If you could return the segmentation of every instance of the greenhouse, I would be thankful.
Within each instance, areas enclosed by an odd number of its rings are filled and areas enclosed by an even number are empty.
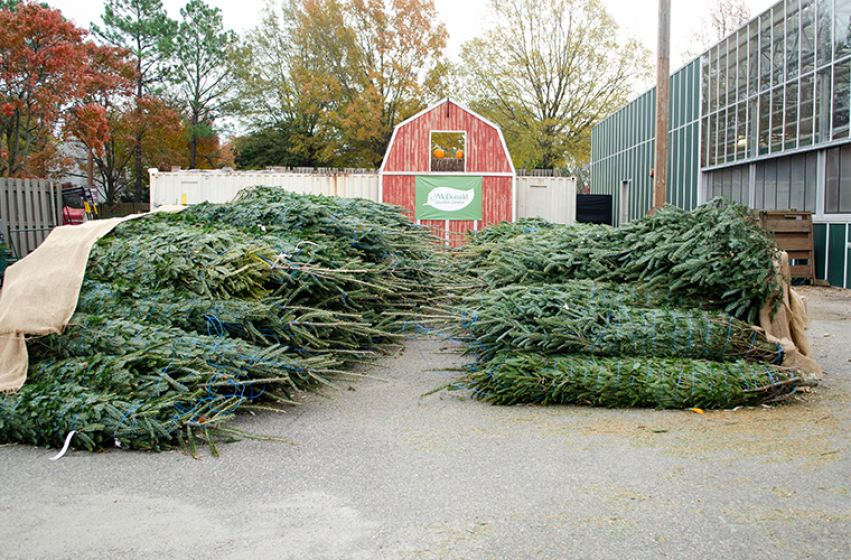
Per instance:
[[[688,210],[716,196],[726,196],[756,209],[812,212],[816,278],[827,280],[831,285],[848,288],[851,244],[851,140],[849,133],[851,86],[851,0],[783,0],[675,72],[671,76],[667,202]],[[652,207],[655,101],[655,88],[638,97],[594,128],[592,139],[592,193],[613,195],[614,223],[624,223],[643,215]]]

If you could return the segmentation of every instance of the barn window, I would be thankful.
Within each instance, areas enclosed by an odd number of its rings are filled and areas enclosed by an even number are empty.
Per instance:
[[[466,132],[444,131],[432,131],[430,134],[430,171],[435,172],[465,172],[466,151]]]

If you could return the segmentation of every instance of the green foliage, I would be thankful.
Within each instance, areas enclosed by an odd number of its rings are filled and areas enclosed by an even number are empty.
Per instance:
[[[754,405],[785,396],[803,381],[787,368],[738,362],[717,363],[686,359],[635,357],[627,358],[619,357],[603,358],[587,356],[557,355],[547,356],[526,352],[514,352],[497,356],[488,362],[478,364],[469,377],[469,387],[476,398],[495,404],[508,405],[521,403],[558,404],[577,404],[610,407],[690,408],[694,407],[710,409]]]
[[[346,0],[320,0],[312,2],[282,1],[268,4],[261,25],[248,34],[235,70],[240,77],[238,109],[251,128],[283,127],[290,131],[288,143],[294,153],[338,167],[377,167],[384,155],[395,125],[423,108],[448,68],[442,55],[446,40],[445,26],[440,23],[432,0],[401,0],[389,3]]]
[[[592,225],[561,226],[535,220],[514,224],[498,224],[471,235],[472,242],[456,254],[461,277],[469,280],[457,287],[450,308],[435,313],[450,324],[451,333],[466,343],[465,352],[477,358],[459,384],[472,390],[476,397],[495,403],[589,404],[599,406],[703,407],[714,408],[754,404],[782,397],[811,381],[793,371],[771,365],[783,361],[782,348],[767,340],[763,333],[751,327],[762,307],[777,308],[783,298],[783,287],[775,271],[776,247],[744,206],[717,199],[689,213],[670,207],[620,228]]]
[[[29,381],[20,392],[0,397],[0,440],[57,446],[69,429],[81,433],[73,445],[94,450],[117,441],[124,447],[162,449],[184,442],[228,432],[224,423],[240,410],[258,410],[274,403],[290,402],[294,393],[320,384],[332,386],[334,376],[355,375],[349,368],[386,352],[421,306],[433,304],[432,288],[446,269],[426,230],[413,224],[396,208],[363,200],[302,196],[271,188],[255,188],[230,205],[197,204],[181,214],[156,214],[121,224],[92,249],[75,315],[64,333],[30,341]]]
[[[497,245],[482,245],[473,250],[472,270],[480,280],[495,288],[516,283],[559,282],[565,279],[590,279],[617,282],[633,282],[642,288],[650,287],[671,292],[679,297],[705,300],[744,321],[753,324],[761,307],[768,305],[775,310],[782,300],[782,285],[776,276],[774,265],[777,254],[776,244],[758,225],[746,206],[720,199],[715,199],[691,212],[668,206],[656,213],[618,228],[601,225],[577,225],[555,228],[537,235],[531,233],[519,236]]]
[[[311,132],[305,129],[299,130],[294,128],[298,123],[292,125],[283,122],[275,125],[252,131],[246,135],[234,139],[233,143],[236,167],[241,170],[262,169],[269,167],[322,167],[327,166],[327,162],[319,158],[318,150],[310,150],[311,142],[306,143],[301,140],[310,138]]]
[[[145,96],[163,94],[163,88],[170,71],[169,57],[178,26],[176,22],[168,17],[161,0],[106,0],[102,17],[103,26],[91,25],[91,32],[107,44],[129,50],[136,63],[135,90],[135,111],[140,121],[144,113],[143,102]],[[142,142],[148,130],[140,126],[136,130],[133,152],[134,167],[133,174],[133,200],[140,203],[143,199],[147,175],[144,170]]]
[[[177,32],[177,23],[169,18],[160,0],[106,0],[102,17],[103,27],[92,23],[91,32],[108,44],[130,50],[137,63],[137,96],[141,97],[145,93],[154,93],[168,73],[168,57],[172,42]]]
[[[452,312],[464,318],[457,329],[459,336],[471,337],[473,343],[468,350],[483,360],[518,349],[546,354],[590,354],[604,356],[632,356],[694,358],[722,361],[742,358],[755,362],[777,362],[782,355],[775,344],[767,341],[764,334],[722,312],[697,309],[703,302],[683,300],[663,291],[635,289],[634,285],[575,280],[559,284],[546,284],[538,286],[510,286],[466,297]]]
[[[195,169],[199,139],[213,135],[212,126],[229,97],[236,78],[230,67],[231,55],[236,46],[237,37],[234,32],[224,30],[220,8],[212,8],[201,0],[190,0],[180,11],[183,19],[174,38],[172,59],[174,63],[170,79],[177,85],[179,99],[189,110],[189,169]]]

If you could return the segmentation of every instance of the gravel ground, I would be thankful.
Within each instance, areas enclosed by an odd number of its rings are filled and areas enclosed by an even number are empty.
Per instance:
[[[412,338],[398,356],[385,359],[371,374],[381,378],[341,381],[341,390],[303,395],[303,405],[279,415],[244,416],[235,425],[242,429],[289,438],[290,444],[246,440],[220,446],[221,458],[192,458],[177,452],[70,452],[59,461],[48,461],[57,451],[12,445],[0,448],[0,559],[177,558],[334,560],[339,559],[658,559],[662,558],[851,559],[851,354],[850,348],[851,291],[805,287],[813,328],[808,332],[818,360],[826,371],[822,385],[780,406],[710,412],[593,409],[585,407],[496,407],[473,400],[463,391],[427,393],[451,379],[446,372],[460,361],[448,342]]]

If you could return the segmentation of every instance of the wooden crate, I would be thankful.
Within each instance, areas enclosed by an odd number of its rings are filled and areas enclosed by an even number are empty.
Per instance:
[[[779,247],[787,252],[790,263],[790,274],[792,278],[804,278],[815,281],[814,264],[814,251],[812,217],[810,212],[773,210],[760,212],[760,222],[762,227],[773,233]]]

